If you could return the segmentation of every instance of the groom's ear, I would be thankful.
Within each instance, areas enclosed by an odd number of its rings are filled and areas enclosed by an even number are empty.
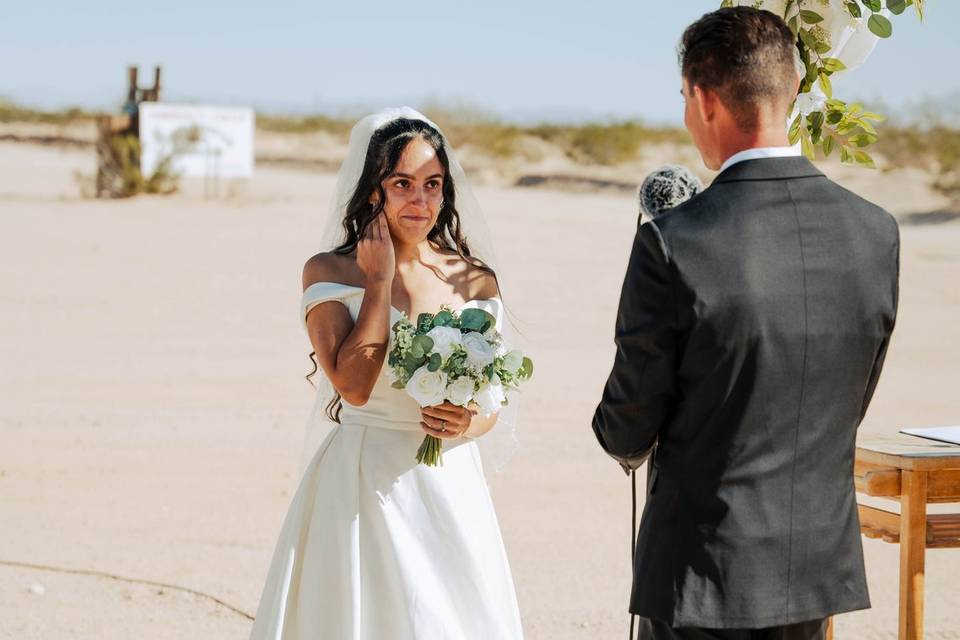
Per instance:
[[[714,120],[719,99],[718,95],[713,90],[694,84],[691,88],[691,93],[701,117],[704,122],[710,122]]]

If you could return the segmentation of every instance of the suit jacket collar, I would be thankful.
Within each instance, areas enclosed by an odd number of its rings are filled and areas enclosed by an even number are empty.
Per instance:
[[[792,157],[776,157],[745,160],[732,165],[723,171],[715,177],[713,184],[728,182],[743,181],[773,180],[824,176],[805,156],[794,156]]]

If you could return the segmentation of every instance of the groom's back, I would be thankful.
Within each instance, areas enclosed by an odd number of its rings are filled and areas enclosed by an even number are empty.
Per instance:
[[[655,463],[657,476],[645,519],[658,522],[641,530],[637,567],[672,574],[672,585],[644,582],[635,587],[634,603],[650,614],[678,625],[758,627],[789,623],[868,606],[853,482],[855,432],[869,401],[896,312],[898,243],[897,225],[888,213],[832,183],[803,158],[768,158],[737,163],[722,173],[707,191],[656,221],[674,280],[681,345],[676,366],[680,402],[669,425],[661,432]]]

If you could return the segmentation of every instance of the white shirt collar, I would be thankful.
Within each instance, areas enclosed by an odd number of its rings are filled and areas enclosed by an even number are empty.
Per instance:
[[[752,159],[779,157],[790,157],[803,155],[800,146],[796,146],[752,148],[741,151],[729,157],[721,166],[720,172],[739,162]]]

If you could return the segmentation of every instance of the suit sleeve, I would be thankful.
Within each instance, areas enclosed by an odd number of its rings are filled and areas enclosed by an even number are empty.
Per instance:
[[[892,332],[894,328],[898,309],[899,290],[900,254],[899,231],[897,227],[893,250],[895,254],[895,272],[893,284],[892,313],[886,318],[887,328],[886,334],[877,351],[865,391],[858,424],[863,421],[871,401],[883,367]]]
[[[677,393],[675,371],[678,327],[676,299],[664,244],[656,223],[650,222],[638,228],[622,289],[615,329],[616,354],[614,364],[592,422],[593,430],[602,448],[622,465],[625,471],[638,468],[649,454],[672,411]]]

